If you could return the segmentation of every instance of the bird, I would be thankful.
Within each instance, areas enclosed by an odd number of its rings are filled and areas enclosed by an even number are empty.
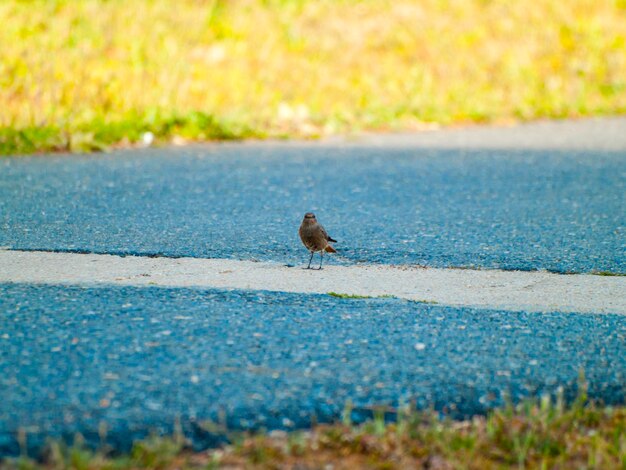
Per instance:
[[[311,269],[311,263],[315,252],[320,252],[320,265],[318,269],[322,269],[323,256],[324,252],[335,253],[337,252],[329,242],[338,242],[329,236],[323,226],[317,222],[316,215],[308,211],[304,216],[299,229],[299,235],[303,244],[311,253],[308,265],[306,269]]]

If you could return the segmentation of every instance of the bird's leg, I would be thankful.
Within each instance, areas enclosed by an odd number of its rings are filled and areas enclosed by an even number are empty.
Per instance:
[[[318,269],[320,270],[322,269],[322,265],[323,259],[324,250],[323,249],[320,253],[320,264]]]
[[[306,269],[310,269],[311,263],[314,255],[314,251],[311,251],[311,255],[310,258],[309,263]]]

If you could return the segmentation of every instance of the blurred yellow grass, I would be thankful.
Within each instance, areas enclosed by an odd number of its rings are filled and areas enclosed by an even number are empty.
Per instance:
[[[622,0],[420,0],[221,0],[38,0],[30,1],[4,0],[0,8],[0,153],[61,148],[88,149],[119,141],[136,141],[148,130],[161,139],[203,139],[253,136],[313,136],[362,130],[411,129],[432,125],[626,113],[626,1]]]

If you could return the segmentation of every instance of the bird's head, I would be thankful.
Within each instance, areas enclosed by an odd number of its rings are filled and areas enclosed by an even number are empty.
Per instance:
[[[307,212],[304,216],[304,218],[303,222],[307,223],[311,223],[316,222],[316,219],[315,214],[311,213],[312,212]]]

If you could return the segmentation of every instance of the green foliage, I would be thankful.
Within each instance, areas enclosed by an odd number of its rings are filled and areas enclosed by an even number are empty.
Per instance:
[[[180,454],[183,447],[183,443],[180,438],[169,439],[165,439],[153,436],[151,438],[138,442],[134,445],[130,456],[133,464],[142,468],[159,469],[171,468],[176,457]]]
[[[375,298],[371,296],[361,295],[343,293],[339,293],[333,292],[328,292],[328,296],[344,299],[368,299]]]
[[[63,129],[55,127],[29,127],[21,129],[15,129],[8,127],[0,128],[0,153],[13,154],[25,154],[48,151],[85,152],[106,150],[112,144],[140,142],[144,134],[150,132],[163,142],[174,137],[191,140],[229,140],[263,136],[239,125],[219,122],[214,116],[199,112],[192,112],[184,116],[174,114],[170,115],[157,112],[151,112],[143,116],[128,117],[122,120],[110,122],[103,117],[98,117],[91,122],[72,129]]]

